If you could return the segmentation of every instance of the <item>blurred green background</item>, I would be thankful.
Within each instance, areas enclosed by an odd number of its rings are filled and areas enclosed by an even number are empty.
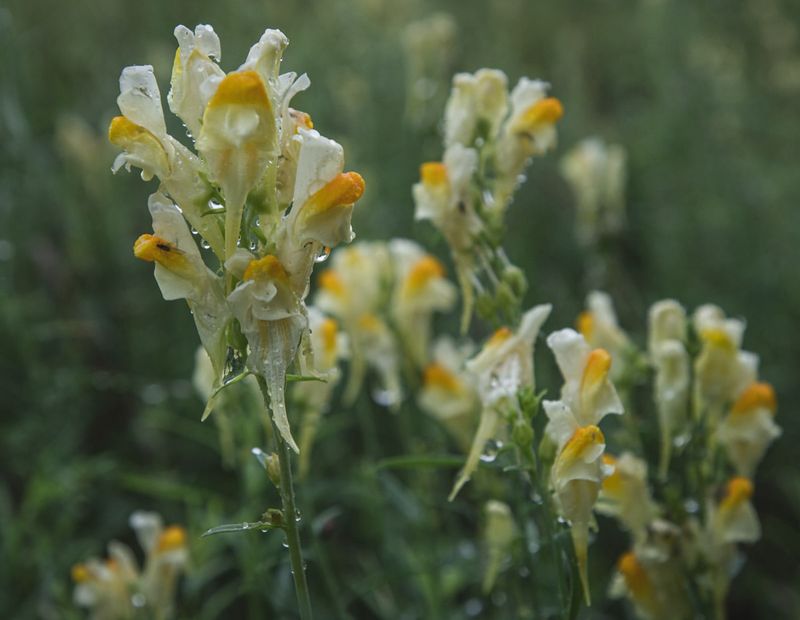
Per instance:
[[[572,323],[594,281],[586,278],[588,258],[574,239],[574,201],[557,168],[558,157],[579,140],[593,134],[625,146],[629,153],[628,229],[611,250],[613,269],[604,284],[615,297],[624,327],[641,339],[648,304],[670,295],[691,308],[710,300],[749,322],[744,347],[760,353],[762,376],[776,386],[782,435],[757,472],[755,502],[765,531],[736,580],[730,598],[730,618],[800,618],[800,486],[795,448],[800,437],[795,403],[800,402],[800,208],[800,114],[800,4],[789,0],[745,0],[733,3],[662,0],[584,2],[368,0],[309,2],[118,2],[9,0],[0,9],[0,410],[0,617],[82,618],[72,605],[69,567],[116,539],[134,542],[126,518],[135,508],[157,509],[171,522],[187,523],[193,536],[222,521],[253,520],[276,498],[254,460],[246,456],[254,424],[237,420],[241,468],[223,467],[216,426],[198,421],[202,406],[190,383],[197,340],[185,304],[162,302],[150,268],[132,258],[132,240],[150,228],[145,199],[154,187],[131,174],[110,175],[114,151],[104,140],[108,121],[116,114],[117,76],[125,65],[153,63],[165,96],[175,45],[171,32],[176,24],[212,23],[222,40],[224,69],[235,69],[266,26],[280,28],[291,38],[283,69],[309,73],[313,86],[293,103],[313,116],[317,129],[344,144],[349,168],[361,171],[369,185],[353,223],[360,239],[414,236],[443,256],[443,244],[427,225],[414,224],[410,190],[420,162],[441,157],[438,124],[453,71],[501,67],[513,83],[522,75],[547,79],[566,108],[557,152],[535,162],[509,213],[508,254],[529,276],[528,301],[555,303],[548,329]],[[338,411],[327,417],[314,458],[314,475],[300,487],[306,545],[319,617],[410,618],[511,617],[505,596],[479,600],[478,501],[443,502],[454,470],[374,471],[377,459],[429,448],[424,419],[409,406],[396,419],[362,399],[359,412]],[[293,594],[278,535],[251,534],[193,542],[193,570],[185,584],[180,617],[293,617]],[[407,25],[444,12],[442,39],[421,57],[409,43]],[[623,538],[610,535],[607,558],[593,546],[593,582],[600,599]],[[621,617],[619,603],[600,603],[584,617]]]

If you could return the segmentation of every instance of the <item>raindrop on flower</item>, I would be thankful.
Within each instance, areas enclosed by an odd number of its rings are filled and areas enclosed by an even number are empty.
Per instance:
[[[211,245],[210,244],[206,239],[202,239],[200,243],[200,244],[203,249],[210,249]]]
[[[327,246],[324,246],[319,253],[315,259],[315,263],[322,263],[326,261],[329,257],[331,253],[331,248]]]
[[[208,207],[212,210],[219,210],[223,208],[223,206],[219,203],[212,199],[208,201]]]
[[[198,236],[198,231],[195,227],[191,227],[191,234],[196,236],[197,234]]]

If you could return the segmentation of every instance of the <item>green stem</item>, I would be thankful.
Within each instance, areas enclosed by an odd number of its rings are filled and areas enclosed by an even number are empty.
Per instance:
[[[293,577],[299,612],[301,620],[312,620],[312,611],[302,552],[297,524],[297,514],[292,477],[290,453],[289,449],[273,419],[272,423],[273,435],[276,444],[280,470],[280,492],[284,522],[284,529],[289,550]],[[257,376],[258,382],[264,398],[265,405],[269,408],[269,397],[266,383],[263,377]]]

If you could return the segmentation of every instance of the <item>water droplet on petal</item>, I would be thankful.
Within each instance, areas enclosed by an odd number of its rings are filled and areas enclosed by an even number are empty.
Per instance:
[[[329,257],[331,253],[331,248],[325,245],[317,256],[316,255],[315,262],[318,263],[322,263],[326,261]]]

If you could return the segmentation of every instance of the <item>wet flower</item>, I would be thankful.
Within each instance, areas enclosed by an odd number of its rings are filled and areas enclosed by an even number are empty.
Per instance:
[[[564,379],[560,400],[542,402],[549,421],[545,431],[559,448],[551,472],[551,480],[560,513],[569,522],[585,598],[589,602],[588,576],[586,570],[589,528],[592,521],[592,511],[605,473],[601,457],[605,449],[605,438],[598,425],[607,414],[622,414],[623,408],[610,377],[612,362],[610,354],[603,349],[590,349],[583,336],[570,329],[563,329],[550,335],[546,341],[553,352]]]
[[[148,203],[153,223],[154,234],[143,234],[134,243],[134,254],[138,259],[155,263],[155,278],[165,300],[186,299],[193,316],[201,342],[209,356],[217,378],[222,374],[227,348],[224,331],[231,314],[225,302],[222,279],[207,268],[181,212],[175,204],[163,194],[155,193],[150,196]]]
[[[179,43],[173,66],[169,105],[185,124],[197,148],[197,155],[167,134],[159,92],[151,66],[126,68],[122,73],[118,102],[122,115],[114,118],[108,131],[111,141],[123,149],[114,167],[140,167],[144,178],[159,177],[161,190],[151,200],[156,235],[144,235],[136,242],[135,255],[157,263],[156,277],[166,298],[186,298],[193,310],[201,338],[217,374],[216,388],[222,385],[225,361],[246,358],[249,370],[266,379],[275,423],[284,439],[297,451],[285,409],[284,386],[287,367],[294,361],[301,341],[308,338],[305,301],[315,261],[332,247],[353,240],[350,222],[354,205],[366,187],[358,172],[345,172],[342,146],[315,131],[308,115],[288,107],[293,97],[311,84],[306,75],[278,72],[287,39],[279,30],[266,30],[238,69],[226,74],[217,64],[221,56],[220,41],[210,26],[199,25],[193,32],[181,25],[174,31]],[[208,270],[183,218],[199,233],[203,247],[211,248],[223,266],[222,278]],[[230,317],[236,318],[249,345],[249,354],[226,336]]]
[[[502,324],[504,313],[516,321],[526,283],[520,273],[514,271],[500,245],[504,214],[526,165],[532,156],[543,154],[555,144],[555,124],[563,113],[561,103],[556,98],[546,97],[547,84],[522,78],[509,97],[506,75],[497,70],[482,69],[473,74],[461,73],[454,76],[452,89],[444,114],[444,155],[442,161],[427,162],[420,167],[420,181],[413,188],[417,219],[429,219],[443,235],[451,250],[463,299],[462,332],[468,327],[477,293],[497,307],[485,312]]]
[[[525,313],[516,332],[506,327],[497,330],[485,344],[480,352],[467,363],[467,369],[476,379],[476,384],[482,406],[480,420],[465,464],[459,473],[449,497],[452,501],[477,468],[486,442],[494,437],[499,426],[504,408],[517,407],[516,396],[522,388],[534,389],[534,375],[533,354],[535,340],[542,325],[551,312],[551,305],[539,305]]]

